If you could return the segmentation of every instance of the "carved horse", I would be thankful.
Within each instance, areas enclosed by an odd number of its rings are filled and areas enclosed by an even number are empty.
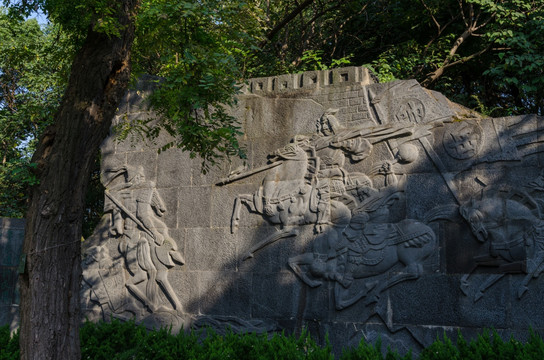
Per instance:
[[[315,153],[315,149],[310,143],[308,138],[303,136],[297,136],[292,143],[277,151],[273,154],[272,163],[262,168],[268,171],[259,188],[254,194],[241,194],[236,197],[231,222],[231,233],[235,232],[239,225],[242,204],[246,205],[250,212],[258,213],[271,224],[280,225],[281,230],[255,245],[250,251],[247,257],[252,257],[254,252],[279,239],[298,235],[298,229],[285,230],[286,226],[295,225],[314,224],[318,238],[326,238],[331,249],[342,237],[341,232],[348,224],[351,217],[351,209],[357,205],[356,194],[359,189],[371,185],[370,181],[366,175],[359,173],[349,174],[344,193],[338,197],[331,198],[331,179],[317,177],[320,161]],[[334,230],[326,235],[322,234],[328,224]]]
[[[312,151],[307,147],[307,139],[295,138],[295,143],[291,143],[275,152],[272,157],[271,164],[266,167],[268,171],[256,193],[252,194],[241,194],[236,197],[231,224],[231,230],[234,234],[239,225],[241,205],[246,205],[251,212],[260,214],[271,223],[281,225],[282,229],[286,225],[307,224],[318,222],[319,213],[323,208],[323,203],[319,201],[323,193],[316,185],[315,171],[318,167],[318,159],[314,156],[310,158],[308,151]]]
[[[396,223],[387,222],[389,217],[389,209],[400,197],[399,192],[393,186],[381,192],[370,196],[355,210],[348,227],[344,231],[344,243],[338,247],[334,259],[315,248],[313,253],[307,253],[291,258],[288,263],[295,273],[309,286],[316,287],[323,283],[316,278],[336,281],[335,292],[336,308],[340,310],[349,306],[368,295],[367,303],[375,302],[382,291],[400,282],[418,278],[422,272],[422,262],[436,250],[436,236],[430,227],[416,220],[406,219]],[[401,267],[401,271],[384,281],[382,275],[396,266]],[[356,284],[355,279],[375,278],[362,284]],[[307,267],[308,273],[304,272],[301,267]]]
[[[485,291],[507,273],[518,273],[522,272],[527,274],[518,290],[519,299],[524,294],[531,279],[539,276],[544,269],[544,223],[541,219],[538,205],[528,194],[510,191],[506,194],[487,197],[480,200],[473,199],[468,203],[459,208],[460,213],[469,224],[471,229],[477,240],[483,243],[488,242],[489,246],[487,254],[475,257],[476,267],[461,279],[461,289],[467,296],[469,287],[469,275],[479,266],[487,266],[496,267],[500,273],[491,275],[479,286],[473,301],[479,300]]]

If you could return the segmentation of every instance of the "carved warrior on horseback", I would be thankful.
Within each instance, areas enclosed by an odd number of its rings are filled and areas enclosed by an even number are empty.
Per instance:
[[[233,233],[239,225],[241,205],[246,205],[250,211],[261,215],[272,224],[280,225],[280,230],[255,245],[250,251],[248,257],[252,257],[254,252],[279,239],[298,235],[297,230],[289,225],[314,224],[317,235],[312,244],[314,250],[289,258],[289,265],[298,277],[311,287],[320,286],[323,280],[336,281],[336,307],[341,309],[368,295],[363,289],[374,289],[367,298],[377,298],[380,292],[401,281],[418,277],[421,272],[421,262],[436,248],[436,238],[433,231],[425,224],[409,219],[396,223],[389,223],[389,208],[397,203],[403,190],[404,178],[399,182],[392,168],[396,162],[409,163],[417,159],[417,149],[407,142],[429,135],[428,128],[423,128],[414,134],[412,128],[387,126],[363,129],[343,129],[334,115],[336,110],[328,110],[317,122],[317,134],[311,137],[298,135],[286,146],[271,154],[269,164],[252,171],[232,174],[217,185],[222,185],[264,171],[268,171],[255,194],[241,194],[235,200],[231,228]],[[399,151],[395,160],[376,166],[370,175],[384,175],[387,186],[380,190],[374,189],[371,179],[363,173],[349,173],[343,168],[347,156],[354,163],[367,159],[375,143],[395,138]],[[398,264],[406,270],[377,286],[374,276],[378,276]],[[360,287],[357,279],[364,279],[366,286]]]
[[[246,205],[249,211],[260,214],[271,224],[280,225],[281,231],[256,245],[249,254],[283,237],[298,235],[296,229],[288,231],[285,227],[291,225],[314,224],[316,233],[321,233],[330,225],[335,231],[327,236],[334,242],[340,239],[342,230],[351,220],[351,210],[357,205],[356,194],[358,188],[371,186],[370,178],[361,173],[348,173],[343,167],[347,155],[354,162],[358,162],[368,157],[374,144],[392,138],[412,135],[411,128],[380,127],[368,129],[343,129],[334,115],[337,110],[328,109],[316,124],[317,134],[311,137],[298,135],[287,145],[269,156],[269,164],[256,169],[241,173],[232,173],[216,185],[223,185],[267,170],[260,187],[254,194],[242,194],[236,197],[231,223],[231,232],[235,232],[239,225],[242,204]]]
[[[474,295],[474,301],[478,300],[483,296],[485,291],[508,273],[526,273],[525,277],[518,289],[517,298],[521,298],[528,289],[528,285],[531,279],[539,277],[544,270],[544,222],[538,202],[525,192],[512,189],[508,191],[489,191],[482,195],[481,199],[472,198],[470,202],[460,206],[459,211],[462,216],[469,224],[474,235],[479,242],[488,244],[487,253],[473,257],[477,266],[495,267],[499,273],[489,275],[483,283],[478,286]],[[471,287],[469,279],[475,269],[461,278],[461,289],[467,296]]]
[[[324,246],[318,237],[314,242],[313,251],[290,258],[289,265],[293,270],[308,286],[315,287],[321,285],[323,280],[335,281],[335,300],[338,311],[345,308],[365,297],[367,304],[377,301],[381,292],[402,281],[418,278],[422,272],[422,261],[436,249],[436,236],[430,227],[416,220],[406,219],[395,223],[390,221],[390,209],[400,200],[404,185],[400,183],[377,190],[370,187],[358,192],[360,204],[352,211],[352,216],[348,225],[343,231],[341,240],[336,243],[333,250],[328,246]],[[403,269],[399,273],[385,279],[381,275],[395,267]],[[359,283],[360,278],[363,282]]]
[[[102,182],[106,188],[105,193],[106,197],[105,212],[111,212],[111,220],[110,235],[119,238],[118,251],[123,255],[129,275],[126,280],[125,286],[152,313],[159,311],[169,311],[175,313],[182,313],[181,304],[167,277],[168,269],[174,267],[175,263],[183,264],[185,260],[177,248],[175,240],[170,237],[166,224],[160,219],[166,211],[166,207],[155,186],[154,182],[145,180],[143,166],[124,166],[118,169],[110,169],[102,172]],[[160,291],[166,296],[168,303],[161,300]],[[117,181],[115,186],[109,185]]]

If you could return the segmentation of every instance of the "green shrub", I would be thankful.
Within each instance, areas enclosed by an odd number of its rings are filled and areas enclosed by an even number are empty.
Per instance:
[[[147,331],[143,326],[139,326],[131,322],[124,323],[118,320],[113,319],[111,323],[85,323],[80,332],[81,341],[82,359],[110,360],[115,359],[162,359],[166,360],[175,359],[284,359],[288,360],[305,359],[312,359],[317,360],[333,358],[329,343],[324,347],[319,347],[305,330],[298,339],[295,335],[274,334],[271,338],[266,334],[258,335],[254,333],[241,335],[230,332],[224,335],[220,335],[210,330],[206,330],[206,336],[202,336],[204,332],[181,332],[176,335],[172,335],[169,330]]]
[[[18,331],[13,334],[10,333],[10,329],[8,325],[0,326],[0,360],[15,360],[19,359],[19,335]]]
[[[503,341],[496,331],[483,330],[485,331],[476,338],[468,343],[459,332],[456,347],[452,342],[445,334],[443,340],[438,339],[432,344],[421,352],[419,360],[471,359],[516,360],[544,359],[544,343],[541,337],[536,334],[531,330],[529,339],[525,345],[512,337],[507,341]]]
[[[381,339],[378,339],[374,345],[367,343],[363,338],[357,347],[353,349],[344,349],[340,358],[340,360],[382,360],[384,359],[381,348]],[[385,357],[386,360],[390,360],[405,359],[407,360],[412,358],[411,352],[402,357],[396,352],[391,351],[388,347]]]
[[[428,347],[424,349],[420,354],[419,359],[422,360],[454,360],[461,359],[458,348],[452,344],[451,340],[444,334],[444,340],[437,339]]]
[[[144,327],[133,322],[124,322],[114,319],[109,323],[85,323],[80,330],[82,359],[103,360],[129,360],[220,359],[263,360],[270,359],[295,360],[299,359],[326,360],[334,359],[328,338],[324,347],[317,345],[306,330],[300,336],[280,334],[236,334],[228,331],[225,335],[218,334],[210,329],[198,332],[182,332],[174,336],[168,328],[150,332]],[[486,331],[468,343],[459,332],[456,344],[444,334],[442,339],[438,338],[428,347],[422,350],[417,359],[424,360],[476,359],[511,360],[521,359],[538,360],[544,359],[544,340],[531,329],[528,341],[523,343],[511,338],[507,341],[503,341],[496,331]],[[356,348],[343,349],[340,360],[405,360],[412,359],[411,351],[402,356],[389,349],[383,354],[380,339],[373,345],[362,340]],[[8,326],[2,326],[0,330],[0,360],[15,360],[19,358],[18,333],[11,335]]]

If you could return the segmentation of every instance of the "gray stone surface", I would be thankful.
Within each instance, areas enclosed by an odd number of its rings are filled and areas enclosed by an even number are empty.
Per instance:
[[[18,303],[19,305],[19,293],[17,284],[18,278],[18,269],[21,259],[25,223],[24,219],[0,218],[0,325],[9,325],[12,331],[18,326],[19,320]]]
[[[108,191],[104,218],[87,245],[83,289],[85,310],[97,318],[135,318],[150,327],[168,324],[198,328],[209,325],[222,332],[226,328],[262,332],[283,330],[298,333],[305,327],[322,342],[327,332],[337,354],[345,346],[354,346],[363,338],[371,342],[377,339],[403,353],[412,347],[416,352],[444,333],[454,336],[459,329],[468,339],[487,326],[523,339],[529,327],[544,332],[544,313],[539,305],[544,272],[544,222],[543,119],[531,115],[492,119],[453,103],[440,94],[423,88],[414,80],[378,84],[366,68],[352,67],[249,80],[231,113],[240,121],[248,159],[222,164],[205,175],[200,174],[200,162],[175,148],[159,154],[156,149],[170,138],[162,133],[154,144],[105,141],[103,148],[103,179]],[[144,102],[152,89],[147,81],[139,91],[129,92],[117,118],[118,122],[155,118]]]

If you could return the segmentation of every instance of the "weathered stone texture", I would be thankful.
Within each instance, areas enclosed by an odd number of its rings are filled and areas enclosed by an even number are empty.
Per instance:
[[[227,324],[238,330],[299,332],[305,325],[319,340],[328,335],[335,349],[356,345],[361,338],[374,342],[379,336],[385,344],[402,351],[427,345],[444,332],[454,335],[459,328],[468,338],[487,326],[523,338],[529,326],[538,331],[544,330],[544,313],[538,304],[544,266],[544,174],[542,170],[542,119],[531,115],[506,118],[485,118],[446,99],[443,95],[423,88],[414,80],[377,84],[367,68],[349,68],[248,80],[232,113],[241,123],[248,159],[223,164],[206,175],[200,174],[200,162],[175,149],[158,154],[156,150],[168,137],[160,138],[155,145],[106,140],[103,149],[103,177],[107,190],[105,218],[88,243],[84,281],[85,305],[91,315],[138,319],[151,327],[171,322],[175,327],[212,325],[222,332]],[[140,93],[131,91],[120,109],[118,121],[151,117],[143,98],[153,89],[142,81]],[[105,292],[101,284],[119,284]]]

